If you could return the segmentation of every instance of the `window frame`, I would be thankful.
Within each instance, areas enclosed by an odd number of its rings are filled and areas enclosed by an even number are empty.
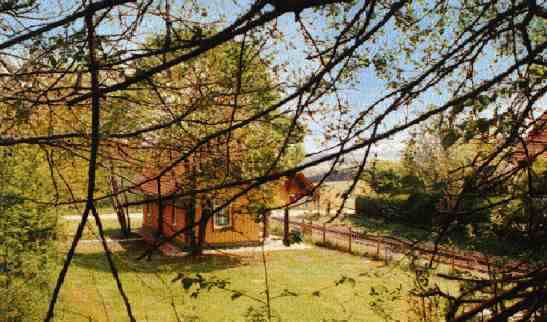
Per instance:
[[[216,212],[213,216],[213,226],[214,230],[219,230],[228,229],[232,228],[233,224],[233,220],[232,216],[231,205],[228,205],[219,212]],[[222,216],[223,216],[228,219],[228,223],[224,225],[219,225],[218,226],[217,221],[222,211]],[[217,203],[213,203],[213,209],[217,208]]]

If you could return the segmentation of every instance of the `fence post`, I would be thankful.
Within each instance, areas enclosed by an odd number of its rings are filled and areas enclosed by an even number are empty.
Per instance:
[[[327,244],[326,243],[326,223],[323,223],[322,232],[322,237],[323,245]]]
[[[269,223],[270,211],[265,211],[263,217],[263,238],[265,239],[269,237]]]
[[[289,210],[290,209],[286,208],[284,210],[284,229],[283,244],[286,246],[290,246],[289,235]]]
[[[376,256],[379,261],[380,258],[380,242],[377,238],[377,241]]]
[[[348,249],[349,253],[352,253],[352,229],[350,224],[348,227],[349,234],[348,241]]]

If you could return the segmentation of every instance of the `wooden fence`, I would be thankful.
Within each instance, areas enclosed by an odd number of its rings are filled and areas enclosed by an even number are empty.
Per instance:
[[[433,259],[434,262],[448,265],[452,267],[484,273],[501,272],[517,275],[525,271],[526,267],[523,263],[514,261],[508,262],[492,256],[486,256],[479,252],[457,250],[441,246],[436,247],[431,243],[416,243],[400,238],[392,236],[373,235],[353,230],[351,226],[331,226],[309,222],[290,220],[290,225],[299,229],[305,236],[310,237],[315,241],[342,250],[350,252],[361,252],[388,262],[393,259],[397,259],[407,255],[415,256],[424,262]],[[274,221],[283,222],[283,218],[271,217]]]

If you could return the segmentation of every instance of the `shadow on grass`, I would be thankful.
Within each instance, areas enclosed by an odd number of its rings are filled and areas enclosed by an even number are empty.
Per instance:
[[[118,272],[151,273],[155,274],[161,271],[192,272],[193,273],[207,273],[247,265],[243,256],[222,254],[209,254],[196,257],[187,256],[179,257],[167,257],[159,254],[153,255],[151,259],[138,259],[148,247],[146,243],[139,241],[127,243],[120,243],[122,249],[113,253]],[[96,252],[77,253],[73,260],[73,264],[82,268],[103,272],[111,272],[105,255],[101,248],[100,244],[96,244]]]
[[[132,230],[129,236],[124,236],[121,232],[119,228],[116,228],[113,227],[109,228],[105,228],[103,229],[104,233],[107,238],[116,239],[137,238],[141,237],[140,236],[137,232],[138,232],[140,227]]]

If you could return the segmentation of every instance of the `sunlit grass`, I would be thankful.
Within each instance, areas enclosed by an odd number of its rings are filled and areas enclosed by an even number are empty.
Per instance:
[[[72,239],[72,237],[75,233],[79,224],[79,220],[67,220],[61,219],[58,224],[57,230],[59,239],[63,240]],[[120,238],[120,227],[117,219],[109,218],[101,220],[103,227],[106,238]],[[84,230],[82,238],[84,240],[98,239],[99,233],[94,218],[90,216]],[[131,218],[131,226],[132,232],[138,232],[138,231],[142,225],[142,218],[135,219]]]
[[[265,312],[261,301],[265,301],[265,282],[261,254],[211,255],[198,259],[156,257],[149,261],[137,261],[136,257],[142,252],[144,245],[133,242],[130,246],[114,246],[116,263],[119,268],[123,284],[130,299],[138,321],[177,321],[177,316],[180,321],[240,321],[256,318]],[[370,307],[376,298],[370,294],[372,288],[380,292],[393,291],[401,287],[400,298],[383,302],[380,308],[393,319],[407,320],[409,310],[408,291],[413,285],[414,274],[395,266],[386,266],[380,262],[331,250],[316,248],[309,250],[272,252],[266,255],[272,298],[272,312],[274,320],[291,321],[351,320],[356,321],[382,321],[381,316]],[[58,321],[127,321],[127,315],[99,244],[79,245],[79,250],[67,277],[56,312]],[[190,296],[195,288],[185,292],[180,282],[170,282],[178,273],[193,276],[198,273],[203,275],[206,280],[219,279],[229,282],[227,288],[245,294],[237,299],[231,299],[233,292],[217,288],[200,292],[196,299]],[[334,284],[344,276],[354,279],[356,284],[349,280],[339,285]],[[296,294],[279,297],[286,290]],[[442,288],[448,288],[447,284],[442,284]]]

